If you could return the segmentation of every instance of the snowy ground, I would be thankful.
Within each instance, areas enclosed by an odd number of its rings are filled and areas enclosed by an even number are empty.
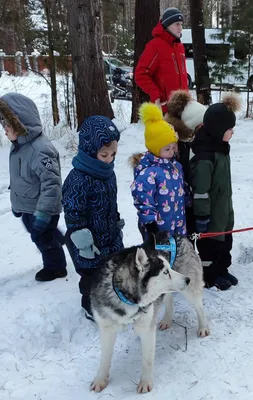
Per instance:
[[[0,150],[0,247],[1,251],[0,268],[1,277],[0,284],[0,400],[53,400],[128,399],[137,399],[136,387],[140,374],[140,344],[131,327],[118,335],[111,371],[110,385],[99,395],[89,391],[89,384],[96,373],[100,355],[97,327],[85,319],[80,306],[80,296],[78,290],[78,278],[68,257],[68,278],[48,283],[36,283],[34,276],[41,266],[41,258],[24,230],[20,221],[12,216],[9,200],[8,153],[9,147],[5,140]],[[253,262],[253,231],[234,235],[233,262],[231,270],[240,280],[238,287],[223,293],[215,290],[204,290],[204,303],[211,330],[210,338],[198,339],[196,335],[197,323],[194,309],[176,294],[175,323],[169,332],[157,332],[154,391],[142,397],[147,398],[181,400],[186,397],[190,400],[253,400],[253,394],[253,338],[252,334],[253,298],[252,292],[253,280],[252,270]],[[236,228],[253,226],[253,213],[251,209],[253,193],[253,135],[253,122],[239,119],[232,142],[232,172]],[[132,152],[143,150],[143,128],[136,124],[123,132],[116,163],[119,191],[119,209],[126,222],[124,233],[125,246],[140,242],[140,237],[136,225],[136,213],[132,203],[129,187],[132,180],[132,173],[127,164],[127,158]],[[44,84],[41,89],[26,80],[26,93],[36,101],[42,114],[45,107],[51,107]],[[63,178],[67,175],[71,167],[71,154],[65,149],[68,138],[64,137],[54,142],[61,153]],[[129,103],[115,102],[116,114],[127,121],[129,117]],[[13,89],[7,78],[5,87],[1,86],[0,95]],[[180,325],[187,327],[187,350],[185,331]],[[23,89],[15,84],[15,88],[24,93]],[[64,229],[63,217],[60,225]]]

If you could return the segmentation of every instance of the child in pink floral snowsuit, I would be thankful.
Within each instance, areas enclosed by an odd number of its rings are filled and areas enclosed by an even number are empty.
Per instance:
[[[145,125],[145,144],[148,150],[140,159],[133,157],[134,175],[135,179],[131,186],[132,194],[134,200],[134,204],[138,211],[139,225],[144,241],[150,232],[155,234],[159,231],[164,231],[169,232],[171,236],[178,234],[182,236],[186,235],[186,230],[184,188],[184,180],[182,166],[175,159],[174,154],[177,141],[177,136],[172,126],[163,120],[163,116],[161,111],[156,105],[149,103],[144,103],[140,109],[140,116]]]

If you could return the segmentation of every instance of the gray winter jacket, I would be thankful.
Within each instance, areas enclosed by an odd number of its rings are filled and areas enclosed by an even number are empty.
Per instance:
[[[12,209],[18,213],[32,213],[39,211],[45,212],[51,215],[55,215],[61,213],[61,178],[59,154],[47,137],[42,132],[42,128],[38,110],[34,102],[25,96],[15,93],[9,93],[0,98],[0,114],[14,129],[19,135],[17,141],[12,144],[10,152],[9,164],[10,176],[10,193]]]

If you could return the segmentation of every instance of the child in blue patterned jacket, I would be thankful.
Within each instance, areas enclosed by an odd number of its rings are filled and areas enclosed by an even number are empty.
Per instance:
[[[166,231],[173,237],[175,233],[184,236],[186,233],[184,179],[182,167],[175,159],[175,145],[178,139],[177,135],[173,127],[163,119],[162,111],[155,105],[151,103],[144,103],[140,109],[140,117],[145,126],[145,145],[148,150],[138,161],[138,157],[133,157],[134,175],[135,179],[131,187],[134,204],[138,211],[139,227],[144,241],[150,233],[156,234],[159,231]]]
[[[84,121],[79,132],[79,144],[78,153],[72,161],[73,167],[66,179],[63,186],[63,205],[67,229],[66,238],[66,244],[76,270],[81,277],[79,284],[80,291],[82,295],[82,306],[85,310],[87,318],[92,319],[92,314],[90,306],[90,291],[94,276],[101,262],[111,253],[119,251],[123,248],[122,235],[124,220],[120,218],[117,209],[117,184],[114,169],[114,160],[120,135],[118,129],[110,119],[102,116],[92,116]]]

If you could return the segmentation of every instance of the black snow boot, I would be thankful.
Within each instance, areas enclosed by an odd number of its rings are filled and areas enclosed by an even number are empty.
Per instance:
[[[54,280],[58,278],[63,278],[67,276],[67,270],[66,268],[58,271],[55,271],[47,269],[43,268],[45,269],[40,270],[35,276],[35,280],[42,282],[45,282]]]
[[[227,280],[232,284],[230,285],[236,286],[238,283],[238,279],[234,276],[228,272],[227,272],[223,275],[221,276],[226,280]]]
[[[225,291],[223,290],[228,290],[232,285],[230,281],[226,279],[223,278],[223,277],[219,277],[215,280],[214,285],[215,286],[220,290]]]

